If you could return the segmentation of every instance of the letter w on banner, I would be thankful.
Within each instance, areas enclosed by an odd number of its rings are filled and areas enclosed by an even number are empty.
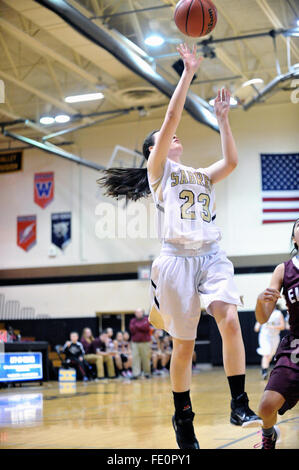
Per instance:
[[[34,202],[41,207],[44,208],[53,200],[54,194],[54,172],[49,172],[47,173],[35,173],[34,178]]]
[[[36,215],[29,216],[23,216],[17,217],[17,245],[23,249],[23,250],[28,251],[36,244],[36,228],[37,224],[36,219]]]

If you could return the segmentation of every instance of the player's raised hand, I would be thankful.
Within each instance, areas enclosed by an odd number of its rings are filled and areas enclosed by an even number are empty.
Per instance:
[[[218,90],[218,93],[216,99],[215,98],[214,108],[217,119],[221,121],[227,118],[230,108],[230,100],[231,96],[229,90],[223,88],[220,90]]]
[[[271,302],[275,302],[275,304],[280,297],[281,297],[280,292],[276,289],[272,288],[268,288],[265,290],[258,296],[258,300],[262,303]]]
[[[197,56],[196,51],[196,45],[193,46],[192,51],[188,46],[188,45],[184,43],[185,44],[180,44],[177,48],[178,52],[179,52],[184,63],[185,68],[188,72],[192,72],[195,73],[198,69],[200,65],[203,60],[203,57],[199,56]]]

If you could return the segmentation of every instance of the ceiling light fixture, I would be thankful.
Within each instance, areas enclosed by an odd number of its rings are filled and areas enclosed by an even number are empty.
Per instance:
[[[283,32],[284,36],[293,36],[298,37],[299,35],[299,24],[298,27],[292,28],[294,29],[289,29]]]
[[[58,115],[55,117],[55,121],[58,123],[65,123],[70,121],[70,116],[66,115],[65,115],[61,114],[63,115]]]
[[[54,123],[55,121],[53,117],[47,116],[45,116],[40,118],[40,124],[45,125],[49,125]]]
[[[256,79],[249,80],[245,82],[242,86],[243,87],[254,85],[261,84],[265,83],[264,82],[264,80],[259,78],[254,78]]]
[[[152,36],[148,36],[145,40],[145,44],[152,47],[156,47],[160,46],[165,42],[164,38],[158,35],[150,35]]]
[[[63,100],[68,103],[75,103],[79,102],[92,101],[97,100],[105,98],[104,97],[103,93],[87,93],[89,94],[78,95],[68,96]]]

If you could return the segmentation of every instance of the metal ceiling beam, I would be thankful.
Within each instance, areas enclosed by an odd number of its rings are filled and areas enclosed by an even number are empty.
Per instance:
[[[95,170],[101,170],[105,169],[105,167],[77,156],[68,152],[66,152],[57,147],[53,145],[47,145],[40,142],[11,132],[4,129],[3,132],[4,135],[11,138],[22,142],[32,146],[39,149],[43,151],[66,159],[70,161]]]
[[[83,66],[78,65],[78,59],[76,64],[67,58],[44,44],[28,34],[2,18],[0,18],[0,26],[9,33],[16,38],[22,43],[41,54],[42,57],[48,57],[62,66],[66,70],[76,75],[92,86],[93,89],[98,91],[97,86],[101,84],[99,77],[85,70]],[[119,107],[119,99],[115,97],[113,92],[106,88],[105,95],[109,102]],[[105,82],[106,79],[110,84],[111,82],[115,83],[115,79],[102,69],[95,63],[92,64],[99,69],[99,73]],[[70,50],[80,61],[81,57],[76,50],[70,47]],[[8,0],[2,0],[13,9],[15,4]],[[19,12],[19,16],[24,17]]]
[[[247,104],[243,105],[243,109],[247,111],[250,108],[255,104],[260,101],[268,94],[279,85],[279,83],[299,77],[299,69],[298,71],[294,71],[283,74],[276,77],[269,83],[267,84],[265,88],[259,91],[259,94],[250,101]]]
[[[99,16],[94,16],[90,17],[91,20],[98,19],[103,19],[103,20],[111,18],[116,17],[133,14],[136,14],[150,11],[163,9],[168,8],[173,6],[169,4],[164,4],[166,5],[155,6],[143,8],[139,8],[137,9],[135,8],[128,11],[118,12],[116,13]]]
[[[32,49],[36,51],[45,58],[47,57],[58,63],[66,70],[75,74],[89,84],[95,89],[100,83],[99,78],[88,72],[64,56],[55,51],[42,43],[33,37],[16,27],[14,25],[2,18],[0,18],[0,27],[6,31],[18,40],[23,44]],[[107,100],[111,101],[114,104],[120,104],[117,101],[108,90],[106,90]]]
[[[282,24],[280,20],[273,11],[272,9],[267,2],[267,0],[256,0],[256,1],[258,5],[269,20],[273,25],[276,28],[280,29],[284,29]],[[299,59],[299,50],[295,44],[291,41],[291,47],[292,51],[296,58],[297,59]],[[282,36],[282,40],[283,39],[286,44],[287,42],[286,37]]]
[[[4,79],[25,90],[32,94],[37,96],[46,102],[50,103],[55,106],[59,109],[63,110],[69,114],[72,115],[77,113],[77,111],[62,101],[58,100],[50,95],[49,95],[21,80],[17,79],[9,74],[0,69],[0,76],[4,78]]]
[[[175,86],[170,83],[165,79],[154,71],[152,67],[143,59],[131,50],[124,47],[112,37],[102,28],[93,23],[76,9],[63,0],[34,0],[39,4],[51,10],[63,19],[75,29],[93,42],[106,50],[128,68],[154,86],[165,95],[170,98],[175,90]],[[185,104],[185,108],[193,118],[214,130],[219,132],[217,120],[210,106],[205,102],[206,106],[203,106],[203,100],[198,97],[193,93],[189,91]]]
[[[15,121],[17,120],[23,122],[25,126],[39,132],[40,133],[44,134],[48,134],[49,130],[50,129],[45,129],[45,128],[28,119],[20,117],[20,116],[12,112],[5,110],[1,105],[0,110],[0,116],[1,114],[3,115],[10,118]],[[56,137],[57,140],[61,141],[61,137]]]

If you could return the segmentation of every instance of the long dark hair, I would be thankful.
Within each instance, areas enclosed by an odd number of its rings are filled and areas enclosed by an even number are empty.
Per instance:
[[[295,244],[294,245],[294,248],[292,249],[291,254],[293,256],[298,254],[298,245],[295,241],[294,243],[293,239],[295,231],[296,224],[298,223],[299,219],[299,217],[295,222],[293,226],[291,239],[291,243]],[[295,252],[295,253],[292,252],[296,251]]]
[[[147,168],[110,168],[106,170],[103,170],[104,176],[103,176],[97,180],[98,185],[105,189],[105,195],[118,199],[121,196],[125,196],[129,199],[135,201],[141,198],[146,197],[150,194],[150,189],[147,176]],[[146,137],[143,143],[143,154],[146,160],[148,160],[150,153],[149,147],[153,146],[155,142],[154,139],[154,134],[159,130],[154,130]]]

